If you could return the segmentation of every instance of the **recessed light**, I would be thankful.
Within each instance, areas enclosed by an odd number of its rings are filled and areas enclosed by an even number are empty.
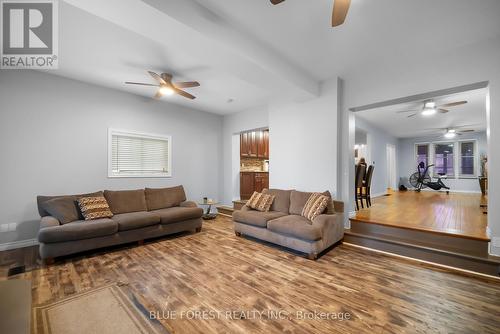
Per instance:
[[[227,103],[233,103],[234,101],[234,99],[230,98],[227,100]]]

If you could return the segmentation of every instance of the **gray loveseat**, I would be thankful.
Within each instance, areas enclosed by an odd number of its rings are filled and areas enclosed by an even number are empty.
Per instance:
[[[203,210],[197,207],[196,203],[187,200],[182,185],[173,188],[153,189],[149,188],[134,190],[112,191],[108,190],[89,194],[58,196],[37,196],[38,210],[41,216],[40,229],[38,235],[41,258],[49,262],[55,257],[103,247],[138,241],[185,231],[201,231]],[[76,199],[88,196],[105,196],[114,217],[85,221],[77,207]]]
[[[301,215],[302,210],[312,193],[292,190],[264,189],[263,193],[272,194],[275,198],[269,212],[262,212],[254,210],[245,205],[242,209],[233,212],[234,229],[237,236],[246,235],[308,254],[309,259],[315,259],[324,250],[342,240],[344,235],[344,206],[343,202],[332,200],[324,213],[318,216],[311,222]],[[324,193],[331,198],[329,191]]]

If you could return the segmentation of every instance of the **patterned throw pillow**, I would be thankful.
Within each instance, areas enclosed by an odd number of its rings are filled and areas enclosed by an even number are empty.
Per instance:
[[[311,221],[317,216],[324,212],[325,209],[328,205],[330,198],[320,193],[313,193],[309,198],[306,203],[302,211],[301,215]]]
[[[255,192],[254,192],[251,197],[246,204],[248,206],[253,209],[263,212],[268,212],[274,200],[275,196],[272,195]]]
[[[83,197],[78,199],[78,203],[85,220],[90,220],[104,218],[109,218],[113,216],[109,206],[106,200],[103,196],[98,197]]]

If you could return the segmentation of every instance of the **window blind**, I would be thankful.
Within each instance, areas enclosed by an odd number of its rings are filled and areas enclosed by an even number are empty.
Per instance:
[[[169,163],[170,156],[169,147],[169,138],[154,138],[135,134],[131,135],[120,133],[111,133],[111,176],[170,176]]]

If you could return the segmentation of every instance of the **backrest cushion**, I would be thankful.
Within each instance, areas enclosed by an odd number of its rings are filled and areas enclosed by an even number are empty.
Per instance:
[[[272,211],[276,211],[281,212],[287,214],[289,214],[290,202],[290,197],[292,190],[269,189],[264,189],[261,193],[266,194],[272,195],[275,197],[272,203],[270,210]]]
[[[302,211],[301,215],[311,221],[317,216],[323,213],[327,206],[328,202],[332,200],[328,197],[319,193],[313,193],[309,198],[306,203]]]
[[[263,212],[268,212],[273,202],[275,197],[274,195],[259,193],[254,191],[251,197],[246,204],[249,207],[255,210],[257,210]]]
[[[155,188],[146,188],[145,192],[147,207],[148,210],[154,210],[179,206],[182,202],[186,201],[186,197],[184,189],[182,185],[176,187],[153,189]]]
[[[290,206],[289,213],[296,215],[301,215],[305,205],[309,198],[313,193],[311,192],[304,192],[300,191],[292,190],[290,196]],[[333,202],[329,200],[327,207],[323,213],[334,214],[333,207]],[[331,198],[331,195],[329,191],[326,191],[321,194]]]
[[[104,196],[113,214],[129,213],[130,212],[147,211],[144,189],[139,189],[135,190],[126,190],[118,191],[104,190]]]
[[[37,196],[37,200],[38,210],[41,217],[52,216],[59,220],[62,225],[76,220],[84,219],[79,209],[77,202],[78,198],[93,196],[102,196],[103,192],[99,191],[94,193],[74,195],[50,196]]]
[[[111,218],[113,215],[106,200],[102,195],[98,197],[83,197],[78,200],[78,204],[83,215],[86,220],[91,220],[105,218]]]

